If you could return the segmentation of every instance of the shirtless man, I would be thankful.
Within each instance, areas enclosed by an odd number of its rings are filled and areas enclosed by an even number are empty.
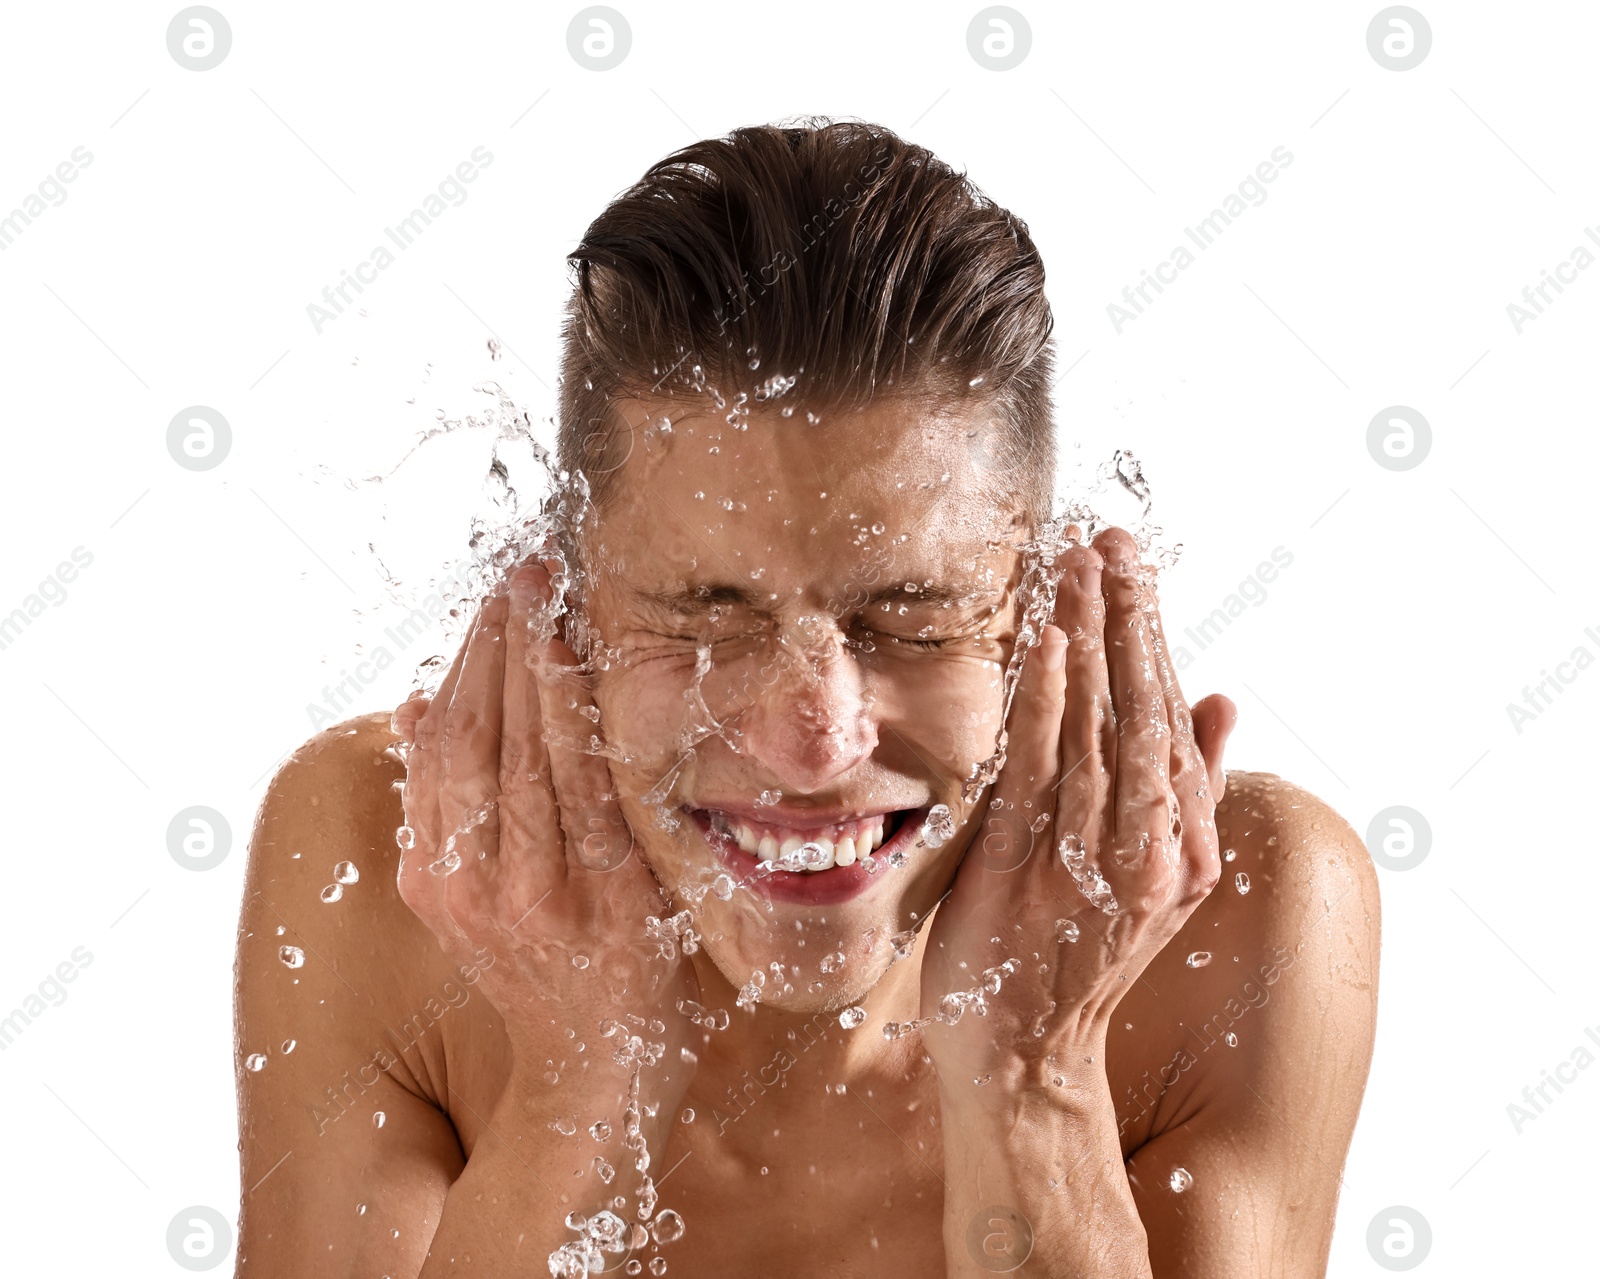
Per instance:
[[[569,492],[561,535],[513,548],[519,567],[487,597],[438,692],[319,735],[272,782],[254,835],[237,962],[239,1053],[267,1056],[239,1074],[243,1198],[238,1273],[258,1277],[628,1274],[699,1276],[1134,1276],[1295,1279],[1324,1274],[1340,1180],[1371,1056],[1378,946],[1378,890],[1364,846],[1332,809],[1277,776],[1223,771],[1235,707],[1224,697],[1184,702],[1134,538],[1109,528],[1044,565],[1029,549],[1053,512],[1049,323],[1039,259],[1025,228],[924,151],[869,125],[750,129],[666,159],[597,219],[581,245],[563,369],[561,463],[590,476],[592,502]],[[360,873],[334,902],[318,898],[345,860]],[[1004,670],[1018,646],[1026,653],[1008,708]]]

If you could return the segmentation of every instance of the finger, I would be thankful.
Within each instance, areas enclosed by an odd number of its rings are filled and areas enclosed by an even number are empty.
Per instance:
[[[1042,627],[1039,643],[1024,659],[1007,731],[1006,761],[995,786],[994,797],[1002,801],[986,815],[980,847],[989,870],[1010,871],[1027,859],[1034,847],[1051,848],[1049,827],[1055,803],[1054,785],[1059,766],[1065,681],[1066,636],[1058,627],[1048,624]]]
[[[1226,780],[1223,758],[1226,745],[1237,723],[1238,711],[1232,700],[1221,694],[1211,694],[1193,706],[1192,716],[1197,744],[1204,759],[1213,801],[1220,803],[1225,792]]]
[[[445,713],[440,752],[441,765],[439,795],[442,844],[438,852],[452,870],[449,854],[456,853],[464,861],[485,859],[493,854],[497,819],[494,809],[499,796],[499,767],[506,622],[510,604],[504,595],[492,598],[482,606],[467,642],[465,656]]]
[[[1170,727],[1169,774],[1172,797],[1176,800],[1188,882],[1187,896],[1196,901],[1208,893],[1220,876],[1220,862],[1215,831],[1215,800],[1205,759],[1199,747],[1191,711],[1182,694],[1161,623],[1159,609],[1153,605],[1148,610],[1154,659],[1164,693],[1167,718]]]
[[[416,690],[391,713],[391,730],[400,741],[408,746],[414,744],[416,725],[426,711],[432,700],[423,690]]]
[[[1061,780],[1057,787],[1056,838],[1069,832],[1079,835],[1091,851],[1099,845],[1111,795],[1111,778],[1118,754],[1104,638],[1105,609],[1102,588],[1102,559],[1090,546],[1076,546],[1064,558],[1064,571],[1057,593],[1055,625],[1066,634],[1064,711],[1061,735]]]
[[[515,866],[503,866],[503,872],[512,876],[519,901],[531,891],[535,896],[565,874],[564,839],[552,785],[548,750],[544,741],[539,692],[533,665],[537,660],[535,631],[545,603],[539,593],[542,570],[522,567],[510,579],[504,670],[500,765],[500,827],[502,856],[513,848],[531,852]]]
[[[466,656],[466,644],[462,643],[439,687],[414,725],[410,748],[406,754],[407,775],[402,794],[408,825],[413,831],[411,846],[418,850],[417,856],[432,852],[441,840],[439,814],[439,782],[441,770],[440,745],[443,737],[445,717]]]
[[[634,840],[612,795],[612,780],[607,762],[599,752],[598,713],[575,654],[562,639],[553,636],[543,642],[533,639],[534,675],[552,786],[560,822],[565,835],[569,870],[610,871],[622,864],[632,853]],[[529,565],[529,577],[541,603],[548,604],[551,597],[550,573],[545,566]]]
[[[1107,529],[1094,540],[1105,560],[1104,591],[1106,602],[1106,656],[1118,734],[1118,749],[1115,776],[1115,849],[1126,856],[1148,847],[1167,847],[1175,814],[1171,806],[1170,771],[1171,729],[1167,719],[1166,700],[1154,659],[1147,600],[1141,579],[1134,538],[1121,529]],[[1102,871],[1111,872],[1102,858]]]

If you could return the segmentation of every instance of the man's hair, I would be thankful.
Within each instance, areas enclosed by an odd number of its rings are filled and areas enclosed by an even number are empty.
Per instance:
[[[901,399],[932,407],[979,404],[995,422],[971,443],[978,460],[1039,519],[1051,513],[1055,450],[1050,394],[1053,355],[1042,263],[1025,225],[928,151],[873,123],[810,120],[749,128],[685,147],[657,162],[595,220],[569,258],[575,275],[564,340],[557,456],[564,470],[586,472],[598,503],[633,445],[611,405],[615,399],[722,393],[733,409],[746,390],[751,409],[789,395],[811,413],[859,410],[875,400]]]

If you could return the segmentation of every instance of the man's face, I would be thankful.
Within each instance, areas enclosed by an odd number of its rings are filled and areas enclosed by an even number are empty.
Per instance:
[[[815,421],[766,408],[730,424],[722,412],[689,415],[675,403],[627,401],[617,409],[635,428],[632,449],[584,542],[589,617],[606,649],[597,662],[596,695],[623,811],[657,877],[694,915],[706,956],[735,988],[764,973],[763,1002],[805,1011],[855,1002],[894,958],[889,939],[924,918],[945,892],[980,820],[961,785],[994,750],[1001,719],[1004,669],[1013,648],[1024,523],[1020,503],[995,501],[996,478],[987,472],[989,418],[975,409],[944,412],[888,403]],[[803,843],[829,851],[834,866],[817,871],[763,873],[760,863]],[[956,832],[945,841],[922,836],[929,809],[948,805]]]

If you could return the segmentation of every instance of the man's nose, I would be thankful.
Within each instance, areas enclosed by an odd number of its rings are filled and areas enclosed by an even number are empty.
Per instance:
[[[786,635],[777,652],[775,676],[756,698],[743,726],[743,749],[778,778],[783,790],[802,794],[820,791],[874,753],[879,737],[865,694],[864,678],[857,662],[849,655],[837,630],[825,635]]]

